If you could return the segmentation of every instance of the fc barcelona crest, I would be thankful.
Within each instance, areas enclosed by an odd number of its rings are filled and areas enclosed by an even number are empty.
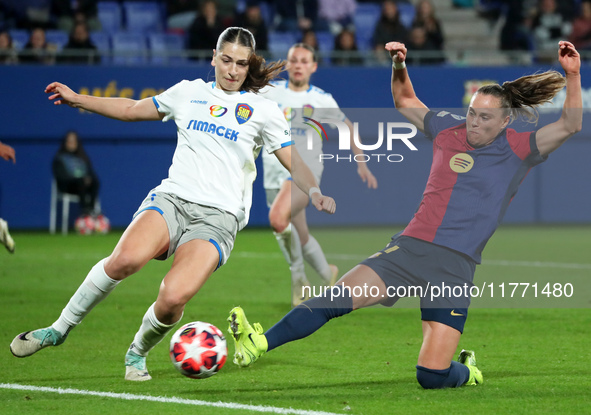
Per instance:
[[[252,107],[250,105],[243,103],[239,104],[237,104],[235,112],[236,119],[239,124],[242,124],[248,121],[251,117],[254,111]]]

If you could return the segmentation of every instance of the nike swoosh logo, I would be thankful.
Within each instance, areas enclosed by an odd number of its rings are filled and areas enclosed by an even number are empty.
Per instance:
[[[256,347],[256,345],[252,338],[252,333],[250,333],[249,336],[248,336],[252,344]]]
[[[455,310],[452,310],[450,314],[452,315],[450,316],[464,316],[464,314],[460,313],[456,313]]]

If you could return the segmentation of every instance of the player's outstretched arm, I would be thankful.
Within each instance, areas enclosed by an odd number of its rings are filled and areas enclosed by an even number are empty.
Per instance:
[[[159,113],[151,98],[147,98],[140,100],[136,100],[125,98],[117,98],[97,97],[86,95],[78,94],[71,90],[68,86],[58,82],[53,82],[46,87],[45,92],[50,94],[49,100],[53,100],[54,105],[59,105],[66,104],[72,107],[82,109],[102,115],[106,117],[124,121],[162,120],[164,114]]]
[[[407,53],[407,49],[403,43],[397,42],[390,42],[385,45],[385,49],[389,52],[393,62],[392,71],[391,88],[395,106],[400,112],[405,117],[422,132],[424,132],[424,118],[429,109],[416,95],[408,74],[405,62]]]
[[[581,64],[580,60],[580,56],[573,44],[566,41],[559,41],[558,57],[559,61],[565,73],[566,83],[566,96],[561,117],[556,122],[546,125],[536,132],[536,144],[541,155],[548,155],[559,147],[570,137],[582,129],[582,117],[583,113],[580,68]]]
[[[14,164],[16,162],[15,153],[14,149],[10,146],[0,143],[0,157],[7,161],[12,160]]]
[[[312,204],[320,211],[332,214],[336,211],[336,204],[333,198],[322,195],[312,172],[302,159],[294,146],[287,146],[274,151],[275,155],[286,169],[292,174],[292,178],[295,184],[304,192],[310,196]]]

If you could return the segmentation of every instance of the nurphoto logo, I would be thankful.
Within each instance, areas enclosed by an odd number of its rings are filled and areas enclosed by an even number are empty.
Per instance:
[[[384,159],[390,162],[401,162],[405,158],[400,154],[391,153],[395,140],[402,142],[410,151],[419,151],[410,140],[416,136],[418,130],[413,124],[406,122],[378,122],[377,141],[372,144],[362,144],[359,135],[359,122],[353,122],[353,139],[356,146],[363,151],[374,151],[383,147],[386,140],[386,149],[389,153],[382,153],[360,154],[343,156],[327,153],[321,153],[319,156],[319,161],[329,160],[354,162],[368,162],[372,159],[377,159],[378,162]],[[323,135],[328,140],[327,134],[322,124],[331,124],[338,129],[338,150],[351,150],[351,132],[349,126],[343,121],[335,119],[323,119],[319,121],[304,116],[304,124],[312,128],[306,129],[307,150],[313,150],[315,132],[322,139]]]

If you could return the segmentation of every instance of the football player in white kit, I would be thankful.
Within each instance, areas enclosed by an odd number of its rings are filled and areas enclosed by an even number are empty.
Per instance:
[[[309,286],[304,269],[304,260],[310,264],[327,285],[334,285],[338,276],[338,268],[328,263],[319,243],[308,231],[305,209],[309,201],[305,193],[291,183],[290,174],[273,156],[263,152],[264,187],[266,192],[267,202],[270,208],[269,219],[276,238],[287,262],[290,266],[292,281],[292,306],[296,306],[307,299],[303,291],[303,286]],[[310,78],[317,69],[317,58],[314,49],[304,43],[297,43],[289,49],[287,59],[288,80],[273,81],[272,86],[264,88],[261,92],[264,96],[277,102],[286,119],[291,122],[291,130],[292,138],[299,153],[314,175],[319,184],[324,166],[319,157],[322,152],[322,139],[317,135],[312,135],[313,141],[312,149],[307,148],[307,142],[305,118],[322,119],[337,119],[346,123],[352,133],[353,126],[343,113],[330,93],[310,84]],[[367,162],[358,162],[357,167],[360,178],[371,188],[377,188],[377,181],[367,166]],[[354,154],[363,154],[362,150],[357,147],[351,134],[351,147]]]
[[[251,204],[253,181],[256,175],[255,159],[263,145],[278,158],[287,169],[298,168],[294,179],[319,210],[333,213],[336,207],[333,199],[322,195],[312,173],[292,147],[289,126],[275,103],[255,93],[263,87],[283,69],[283,63],[279,62],[265,66],[262,58],[256,54],[254,37],[248,30],[232,26],[220,34],[211,63],[215,68],[215,82],[206,83],[202,80],[182,81],[155,97],[138,100],[123,98],[104,98],[77,94],[65,85],[55,81],[48,85],[46,91],[55,105],[64,104],[123,121],[172,120],[176,123],[178,140],[168,178],[148,193],[111,255],[96,264],[65,307],[60,316],[50,327],[20,333],[9,346],[16,357],[26,357],[43,348],[62,344],[71,330],[125,278],[137,272],[151,259],[165,259],[175,253],[171,268],[162,281],[156,301],[148,309],[125,357],[126,380],[143,381],[151,379],[146,366],[146,355],[181,319],[186,304],[199,290],[215,270],[226,262],[232,249],[237,231],[246,225]]]

